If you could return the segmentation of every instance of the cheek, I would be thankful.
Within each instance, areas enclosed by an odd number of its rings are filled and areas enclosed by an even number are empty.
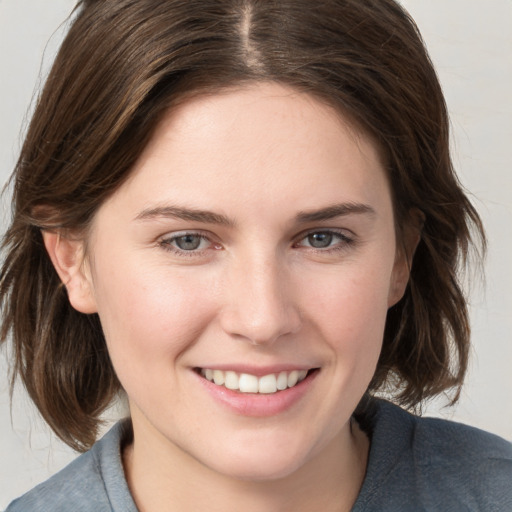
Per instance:
[[[208,299],[195,279],[193,283],[186,274],[175,273],[171,274],[168,269],[148,267],[140,264],[134,259],[133,264],[111,265],[95,280],[100,284],[96,288],[98,310],[111,358],[120,378],[122,373],[140,374],[149,363],[164,366],[176,360],[183,351],[190,346],[209,322],[214,310],[213,301]]]
[[[337,333],[345,333],[339,339],[353,340],[359,343],[365,343],[364,333],[373,333],[378,337],[382,337],[388,306],[389,283],[388,274],[377,271],[358,271],[352,272],[343,270],[327,278],[324,283],[315,276],[303,285],[312,292],[309,294],[310,310],[315,310],[315,315],[321,322],[321,327],[330,332],[330,338],[338,338]]]
[[[308,296],[309,308],[303,308],[310,311],[310,317],[316,328],[328,345],[331,352],[332,367],[342,381],[340,385],[351,389],[355,395],[364,390],[373,376],[381,350],[388,305],[389,273],[377,271],[347,271],[341,270],[323,283],[317,277],[304,284],[313,292]]]
[[[308,304],[304,306],[303,311],[309,310],[309,323],[312,327],[311,336],[319,335],[327,350],[324,354],[327,362],[323,370],[331,392],[325,395],[324,404],[319,406],[329,418],[329,435],[334,436],[352,413],[366,391],[375,372],[381,350],[387,311],[387,297],[389,285],[389,273],[379,271],[379,268],[355,265],[338,269],[330,275],[311,275],[304,284],[304,289],[308,289]]]

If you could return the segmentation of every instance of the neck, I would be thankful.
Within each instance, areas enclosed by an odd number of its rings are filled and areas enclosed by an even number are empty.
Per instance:
[[[350,511],[356,499],[365,475],[369,444],[367,437],[359,428],[356,422],[344,429],[314,457],[286,477],[277,479],[252,481],[239,479],[224,475],[204,465],[174,445],[165,450],[135,433],[133,443],[124,449],[123,462],[128,485],[140,512],[178,511],[183,512],[199,510],[234,512],[242,509],[246,512],[307,512],[319,510],[330,512]]]

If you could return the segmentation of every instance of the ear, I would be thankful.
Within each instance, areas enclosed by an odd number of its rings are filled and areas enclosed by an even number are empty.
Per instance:
[[[90,270],[84,258],[84,245],[83,241],[66,236],[60,231],[55,231],[43,230],[42,234],[45,246],[54,267],[67,290],[68,297],[73,308],[80,312],[88,314],[97,312],[96,302],[94,296]]]
[[[403,296],[406,290],[410,275],[414,254],[421,238],[421,234],[425,218],[424,213],[417,209],[412,209],[409,215],[409,218],[402,231],[401,240],[398,241],[395,260],[391,277],[388,299],[388,307],[395,305]]]

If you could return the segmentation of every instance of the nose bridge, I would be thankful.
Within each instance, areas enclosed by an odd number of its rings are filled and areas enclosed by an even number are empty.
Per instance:
[[[240,257],[231,269],[226,284],[227,288],[223,314],[223,329],[231,335],[242,337],[254,344],[267,344],[273,342],[282,336],[296,332],[300,326],[300,316],[293,297],[289,271],[286,266],[275,253],[259,251],[246,251],[245,257]]]

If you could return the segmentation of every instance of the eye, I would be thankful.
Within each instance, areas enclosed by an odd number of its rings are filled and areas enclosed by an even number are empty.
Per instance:
[[[334,237],[332,233],[328,232],[322,232],[318,233],[313,233],[307,236],[307,240],[309,245],[315,248],[325,248],[330,246],[332,242]]]
[[[333,249],[341,249],[354,242],[352,238],[345,234],[337,231],[327,230],[317,231],[308,233],[296,243],[296,246],[310,248],[319,250],[326,249],[326,250]]]
[[[173,243],[180,249],[186,251],[190,251],[197,250],[205,241],[204,237],[196,234],[186,234],[172,239],[171,243]]]
[[[182,232],[165,238],[161,240],[160,245],[167,250],[177,253],[197,253],[212,247],[214,245],[205,235],[198,233],[192,233]]]

